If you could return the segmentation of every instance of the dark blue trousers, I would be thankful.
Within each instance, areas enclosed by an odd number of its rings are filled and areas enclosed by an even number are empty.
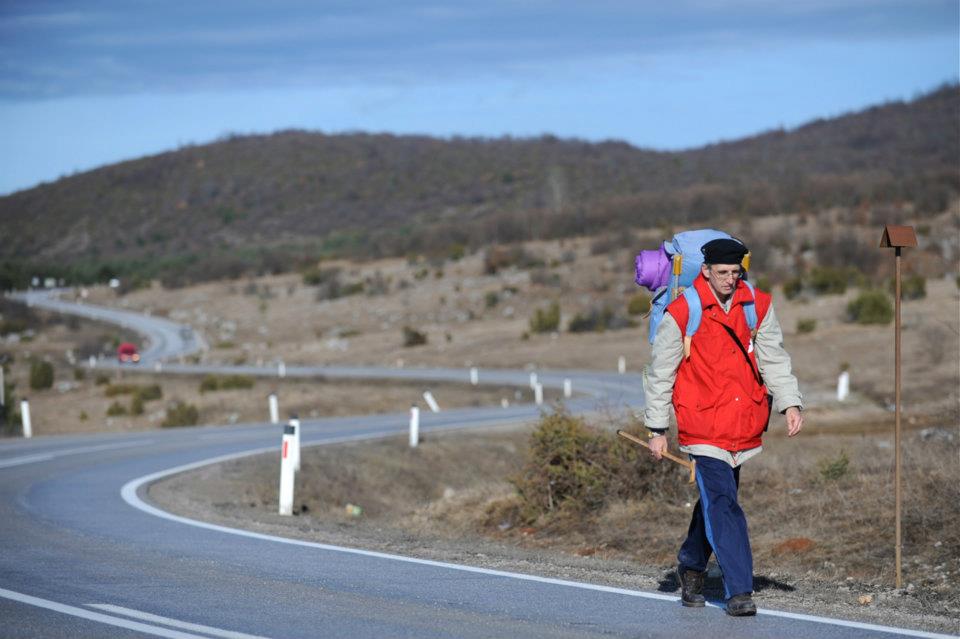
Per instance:
[[[687,536],[678,555],[679,563],[684,567],[699,571],[705,571],[712,552],[722,572],[726,599],[742,593],[751,593],[753,588],[752,557],[746,519],[737,499],[740,467],[732,468],[728,463],[711,457],[690,455],[696,462],[696,475],[700,496],[693,513]]]

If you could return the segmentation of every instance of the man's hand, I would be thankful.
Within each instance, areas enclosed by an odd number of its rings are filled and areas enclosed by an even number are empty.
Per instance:
[[[798,434],[802,428],[803,420],[802,414],[798,407],[794,406],[787,409],[785,414],[788,432],[788,436],[792,437]]]
[[[667,448],[667,437],[663,435],[652,437],[648,442],[650,451],[653,457],[657,460],[662,459],[662,454]]]

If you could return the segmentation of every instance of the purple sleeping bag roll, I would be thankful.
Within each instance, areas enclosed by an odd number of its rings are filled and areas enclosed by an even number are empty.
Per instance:
[[[658,250],[643,250],[636,257],[636,283],[647,288],[653,292],[669,283],[671,260],[663,245]]]

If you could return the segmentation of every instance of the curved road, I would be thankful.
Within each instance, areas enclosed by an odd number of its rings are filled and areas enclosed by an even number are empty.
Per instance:
[[[155,479],[206,463],[278,448],[279,428],[268,423],[227,427],[202,427],[130,434],[40,438],[0,442],[0,634],[4,637],[570,637],[692,637],[706,633],[744,637],[940,637],[944,635],[764,610],[754,619],[731,619],[715,606],[693,611],[681,608],[674,596],[522,575],[274,537],[187,520],[156,509],[144,497],[145,487]],[[639,405],[637,376],[557,371],[539,374],[544,384],[559,385],[568,375],[587,396],[571,402],[571,410],[586,411],[617,404]],[[406,413],[303,422],[303,445],[381,437],[406,431]],[[482,427],[532,418],[536,407],[517,406],[509,408],[467,409],[422,415],[422,430]],[[386,369],[288,367],[287,374],[386,378],[466,380],[465,371],[438,369]],[[184,347],[179,326],[152,317],[146,324],[129,312],[122,317],[129,327],[149,335],[151,358],[175,356]],[[527,385],[529,374],[521,371],[482,371],[481,380],[488,383]],[[94,307],[72,305],[35,294],[32,304],[91,317]],[[96,319],[116,322],[118,311],[96,308]],[[170,365],[164,371],[227,370]],[[276,374],[274,370],[243,368],[246,373]]]

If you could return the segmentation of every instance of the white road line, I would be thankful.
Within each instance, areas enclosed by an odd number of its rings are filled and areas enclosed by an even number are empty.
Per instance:
[[[150,625],[135,621],[111,616],[77,607],[59,603],[20,593],[0,588],[0,597],[65,614],[105,624],[119,627],[169,639],[210,639],[207,637]]]
[[[50,454],[37,454],[35,455],[31,455],[11,458],[0,461],[0,468],[10,467],[54,459],[54,455]]]
[[[286,538],[218,525],[179,516],[162,510],[144,502],[137,494],[140,487],[166,477],[213,464],[254,455],[263,452],[277,450],[272,446],[212,458],[172,468],[133,479],[122,487],[121,496],[131,506],[152,515],[179,523],[213,531],[266,541],[361,556],[429,566],[473,573],[649,599],[674,602],[679,601],[678,596],[578,582],[451,563]],[[759,609],[758,614],[768,616],[899,635],[924,639],[958,639],[958,636],[818,616],[766,609]],[[306,444],[312,446],[385,437],[397,435],[397,431],[391,431],[342,437]]]
[[[142,441],[100,445],[81,447],[46,453],[9,458],[0,460],[0,468],[12,467],[26,464],[52,460],[59,457],[106,450],[110,450],[140,446],[153,443],[154,439],[142,440]]]
[[[259,438],[266,436],[272,435],[276,432],[280,432],[276,425],[271,425],[273,428],[263,430],[259,432],[245,433],[217,433],[201,435],[197,438],[200,440],[210,440],[215,441],[226,440],[230,441],[233,440],[240,441]]]
[[[178,620],[110,604],[88,604],[88,606],[109,612],[181,629],[204,633],[208,635],[230,639],[268,639],[258,635],[252,635],[240,632],[225,630],[218,628]]]

